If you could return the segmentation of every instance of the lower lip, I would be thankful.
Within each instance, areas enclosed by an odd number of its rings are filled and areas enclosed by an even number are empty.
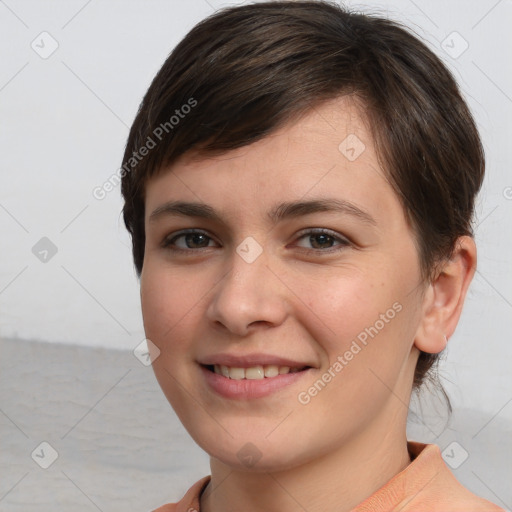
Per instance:
[[[228,378],[211,371],[203,366],[199,366],[207,383],[214,391],[225,398],[246,400],[259,398],[267,396],[302,379],[305,375],[309,375],[311,369],[298,372],[278,375],[274,377],[259,379],[243,379],[237,380]]]

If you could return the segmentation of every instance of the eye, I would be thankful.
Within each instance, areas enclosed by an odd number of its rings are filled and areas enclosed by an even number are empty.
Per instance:
[[[194,230],[190,229],[165,238],[161,244],[163,248],[175,251],[188,251],[196,249],[204,249],[213,246],[209,244],[215,241],[206,233],[199,230]]]
[[[309,252],[324,253],[338,251],[350,245],[349,241],[335,232],[322,228],[313,228],[301,232],[296,245],[304,249]],[[192,252],[217,246],[217,242],[204,231],[194,229],[190,229],[170,235],[162,241],[161,246],[168,250],[176,252]]]
[[[322,228],[315,228],[302,232],[302,233],[298,240],[303,240],[304,242],[296,244],[300,247],[316,252],[331,252],[339,250],[350,245],[350,242],[345,238],[332,231]],[[333,245],[337,242],[337,245]]]

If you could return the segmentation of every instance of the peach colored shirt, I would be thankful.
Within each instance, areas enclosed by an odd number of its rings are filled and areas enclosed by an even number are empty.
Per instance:
[[[444,462],[439,447],[433,444],[425,444],[409,441],[408,447],[412,462],[402,471],[396,475],[386,484],[357,506],[352,512],[496,512],[505,512],[503,509],[486,500],[475,495],[458,482]],[[210,480],[210,476],[206,476],[194,484],[179,502],[164,505],[153,512],[200,512],[200,497]]]

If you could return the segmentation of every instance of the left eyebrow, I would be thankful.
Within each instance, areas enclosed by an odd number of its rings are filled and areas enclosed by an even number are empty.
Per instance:
[[[334,212],[352,216],[365,223],[376,226],[377,222],[368,212],[357,206],[349,201],[331,198],[323,198],[304,201],[285,202],[275,206],[269,213],[268,216],[273,223],[276,223],[283,219],[303,216],[319,212]]]
[[[324,198],[305,201],[300,201],[284,202],[274,206],[268,213],[268,217],[271,222],[275,224],[287,218],[295,218],[319,212],[331,212],[340,213],[351,216],[367,224],[376,226],[377,222],[368,212],[348,201],[331,198]],[[177,201],[171,201],[159,206],[150,214],[149,222],[152,222],[163,216],[181,216],[202,218],[222,222],[221,216],[217,213],[213,207],[204,203]]]

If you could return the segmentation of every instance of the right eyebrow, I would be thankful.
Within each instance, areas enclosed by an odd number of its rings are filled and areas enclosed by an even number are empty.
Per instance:
[[[170,201],[157,207],[150,215],[149,222],[153,222],[159,218],[166,216],[180,216],[204,218],[221,222],[222,220],[212,207],[206,204],[202,203],[175,201]]]

